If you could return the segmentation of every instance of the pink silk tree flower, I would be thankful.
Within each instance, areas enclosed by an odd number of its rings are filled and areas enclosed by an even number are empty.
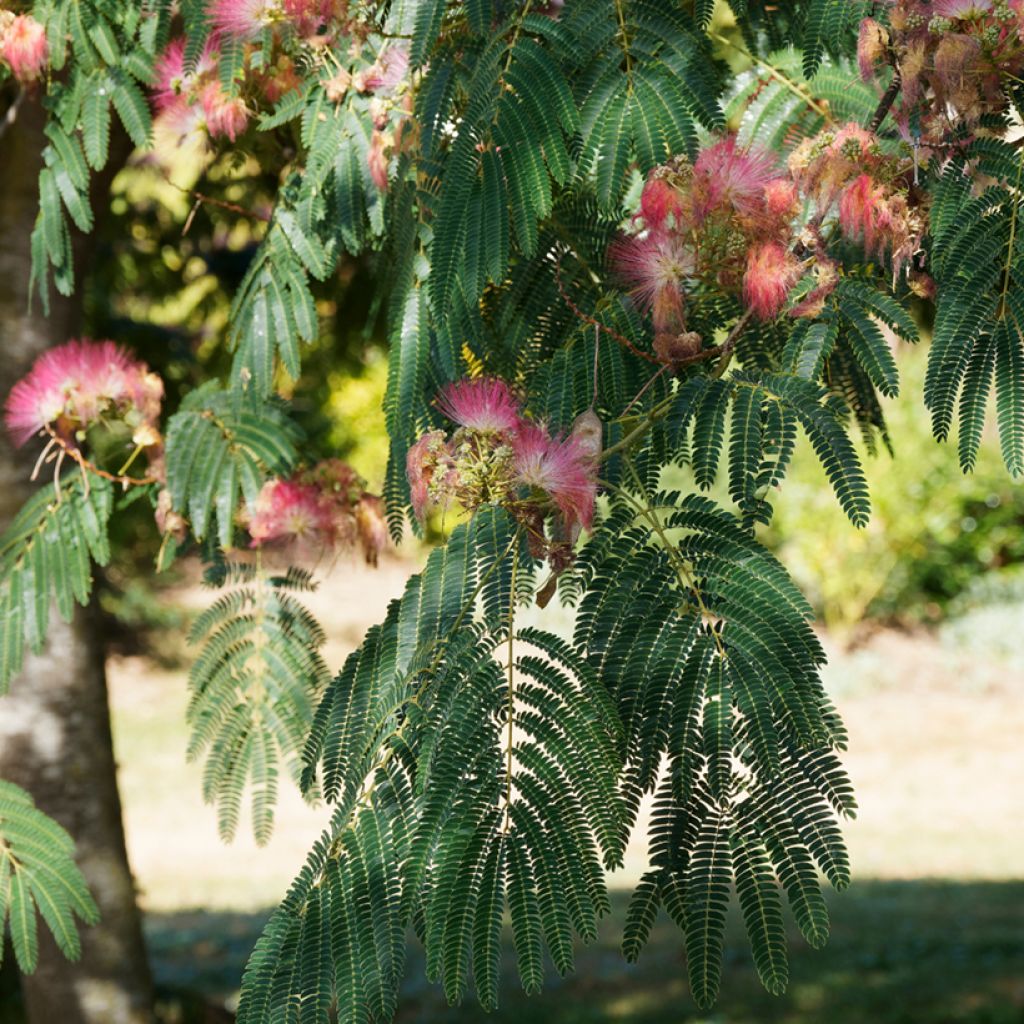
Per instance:
[[[887,30],[878,22],[872,18],[865,18],[860,21],[857,49],[857,56],[858,66],[862,79],[866,82],[870,81],[874,76],[876,69],[884,59],[889,42],[889,36]]]
[[[758,211],[766,185],[779,175],[774,157],[762,150],[741,148],[734,136],[730,136],[703,150],[694,164],[694,190],[699,199],[696,205],[705,215],[713,209],[729,207],[741,214],[752,214]]]
[[[170,100],[154,119],[154,132],[156,139],[154,154],[158,160],[162,147],[177,147],[193,144],[206,145],[208,141],[208,134],[205,128],[205,114],[201,103],[183,95]]]
[[[393,91],[403,80],[408,72],[409,60],[408,52],[404,47],[392,46],[385,50],[373,64],[353,76],[352,84],[357,91],[363,93],[387,93]]]
[[[769,217],[774,220],[787,222],[794,217],[799,207],[799,199],[796,187],[790,179],[778,178],[767,183],[763,191],[765,209]]]
[[[515,430],[519,423],[520,407],[505,381],[497,378],[482,377],[461,380],[445,387],[436,401],[439,410],[448,418],[465,428],[486,433],[501,433]]]
[[[367,155],[367,165],[371,179],[379,191],[383,192],[387,190],[389,160],[387,151],[389,144],[387,137],[380,129],[374,128],[371,134],[371,140]]]
[[[157,377],[153,383],[145,365],[132,360],[124,350],[111,341],[95,342],[83,339],[72,341],[43,353],[25,377],[14,386],[6,402],[5,421],[17,444],[21,444],[47,426],[70,442],[76,430],[87,428],[112,408],[131,407],[137,398],[143,405],[142,414],[155,420],[158,416],[162,385]]]
[[[190,94],[198,82],[216,71],[217,63],[216,39],[208,40],[193,70],[189,71],[185,64],[185,40],[181,37],[170,42],[156,63],[154,70],[154,86],[152,92],[153,103],[158,112],[174,104],[181,96]]]
[[[840,228],[847,237],[855,240],[859,238],[863,239],[866,250],[870,253],[876,250],[879,243],[879,234],[883,230],[888,219],[886,207],[886,192],[883,186],[877,183],[868,175],[862,173],[845,190],[840,200],[839,211]]]
[[[980,17],[992,10],[992,0],[933,0],[931,7],[931,16],[955,20],[964,20]]]
[[[641,212],[645,222],[650,227],[659,228],[670,215],[678,215],[681,210],[681,202],[679,192],[664,178],[655,174],[647,179],[641,194]]]
[[[571,436],[563,439],[552,438],[542,426],[523,420],[513,438],[513,454],[517,482],[545,491],[561,512],[569,529],[577,522],[588,530],[592,525],[597,486],[592,455],[577,438]]]
[[[208,132],[213,139],[224,135],[232,142],[236,141],[237,137],[243,133],[248,125],[249,115],[243,100],[238,97],[232,97],[225,93],[217,82],[212,82],[203,89],[201,96],[201,102]]]
[[[332,20],[335,12],[334,0],[283,0],[282,7],[284,16],[300,35],[308,39],[318,37]]]
[[[46,69],[48,58],[48,46],[44,26],[30,15],[17,15],[10,22],[0,35],[0,58],[8,64],[14,77],[22,84],[29,84],[38,80]]]
[[[248,525],[252,548],[258,547],[266,543],[299,541],[332,543],[334,531],[332,510],[315,486],[291,480],[271,480],[264,485],[257,497]]]
[[[211,20],[216,29],[236,39],[245,40],[255,40],[265,28],[273,22],[277,6],[272,0],[215,0],[210,7]]]
[[[800,266],[798,261],[787,248],[778,242],[770,241],[753,246],[748,254],[746,271],[743,278],[743,297],[746,304],[759,319],[766,320],[776,316],[781,310],[791,289],[800,276]]]
[[[657,332],[677,332],[683,328],[685,298],[684,281],[694,270],[693,254],[673,238],[660,236],[653,232],[643,236],[622,238],[612,244],[609,250],[609,257],[614,268],[629,288],[629,293],[640,310],[651,315]]]
[[[441,504],[453,496],[458,481],[444,431],[436,430],[423,435],[408,451],[406,460],[407,476],[410,486],[412,506],[417,519],[423,522],[429,509],[436,504]]]

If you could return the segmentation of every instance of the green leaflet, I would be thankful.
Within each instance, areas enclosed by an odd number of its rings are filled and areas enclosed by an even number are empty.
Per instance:
[[[220,834],[228,842],[236,835],[242,798],[247,787],[251,791],[253,833],[260,846],[270,839],[281,766],[297,783],[301,769],[300,758],[311,724],[314,705],[327,685],[330,675],[318,651],[327,638],[309,611],[293,596],[293,591],[314,589],[310,575],[292,568],[284,576],[272,575],[252,566],[215,563],[207,573],[207,584],[232,587],[195,620],[189,635],[189,645],[201,645],[189,676],[190,700],[186,715],[191,731],[188,747],[188,758],[206,757],[203,775],[203,799],[217,805]]]
[[[46,638],[51,602],[55,602],[60,617],[69,622],[76,604],[86,605],[92,590],[92,561],[104,566],[110,558],[107,526],[113,507],[113,490],[108,482],[91,474],[87,478],[76,470],[67,472],[54,487],[44,485],[23,507],[0,539],[0,654],[0,694],[5,693],[11,678],[21,669],[25,644],[38,654],[42,649]]]
[[[52,115],[46,131],[49,140],[39,181],[40,215],[32,246],[32,287],[47,309],[50,278],[60,294],[70,295],[75,283],[67,217],[82,231],[90,231],[94,223],[89,198],[90,172],[104,169],[109,157],[112,110],[116,113],[132,143],[139,148],[149,144],[152,122],[149,104],[138,82],[148,82],[158,47],[157,18],[140,18],[130,5],[116,5],[100,0],[70,4],[49,0],[36,6],[35,14],[46,27],[52,64],[65,72],[47,84],[47,105]],[[68,49],[74,59],[66,63]]]
[[[472,976],[483,1005],[495,1005],[501,916],[505,905],[510,909],[524,984],[539,988],[542,944],[562,971],[572,968],[572,936],[595,937],[597,918],[609,910],[602,867],[619,861],[628,834],[616,788],[621,738],[613,707],[589,666],[572,645],[536,628],[508,633],[514,618],[512,577],[530,569],[521,541],[501,511],[482,510],[439,550],[345,667],[320,706],[307,754],[307,783],[321,764],[324,794],[337,807],[332,824],[262,937],[247,970],[239,1018],[248,1021],[277,1020],[286,1000],[309,991],[291,968],[332,957],[322,976],[331,979],[343,1020],[365,1013],[387,1020],[394,1011],[407,923],[414,923],[426,943],[428,975],[441,982],[450,1001],[462,999]],[[325,888],[345,910],[331,921],[340,938],[329,949],[303,924],[322,902]],[[499,651],[513,657],[511,676],[494,657]],[[513,709],[515,734],[509,760],[508,710]],[[357,968],[366,956],[382,968],[370,974]]]
[[[61,952],[70,960],[77,960],[82,952],[75,918],[86,924],[95,924],[100,919],[97,907],[73,859],[74,842],[63,828],[36,808],[29,794],[14,784],[0,780],[0,939],[8,932],[19,968],[26,973],[34,972],[38,959],[37,915],[42,918]],[[0,941],[0,956],[5,944]]]
[[[1024,313],[1024,273],[1019,190],[1024,164],[1014,147],[990,138],[971,146],[969,152],[997,182],[977,196],[969,191],[964,161],[951,161],[939,180],[931,213],[932,257],[938,290],[935,325],[925,384],[924,401],[932,413],[933,432],[942,441],[950,432],[958,410],[960,462],[966,471],[973,466],[984,422],[986,402],[994,386],[997,423],[1005,465],[1017,477],[1024,469],[1024,398],[1021,378]]]
[[[211,382],[192,392],[169,422],[166,441],[167,483],[174,508],[189,517],[193,533],[199,541],[212,536],[224,549],[234,546],[234,519],[240,497],[251,505],[269,476],[287,474],[297,459],[295,445],[301,437],[297,428],[289,419],[282,402],[234,396]]]
[[[769,991],[780,992],[787,982],[786,945],[776,885],[783,885],[800,928],[817,944],[827,936],[827,920],[813,865],[815,861],[838,888],[848,883],[848,865],[834,816],[854,813],[848,785],[831,749],[843,742],[817,674],[824,656],[809,626],[810,610],[780,565],[731,517],[706,499],[672,493],[649,495],[642,490],[620,493],[603,528],[614,533],[616,544],[586,546],[575,569],[585,593],[577,617],[576,646],[585,650],[619,704],[628,753],[622,786],[655,795],[649,830],[651,868],[638,884],[628,915],[622,950],[630,960],[639,956],[660,905],[685,931],[691,990],[699,1005],[710,1005],[716,997],[721,971],[725,919],[731,884],[735,882],[757,970]],[[668,771],[659,777],[656,766],[667,757]]]

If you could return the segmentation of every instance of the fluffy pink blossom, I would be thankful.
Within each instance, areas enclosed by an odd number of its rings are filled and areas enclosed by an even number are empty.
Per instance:
[[[265,484],[259,493],[248,524],[252,547],[258,547],[265,543],[294,541],[332,543],[334,534],[333,514],[329,504],[323,501],[320,490],[313,485],[290,480],[271,480]]]
[[[786,247],[775,241],[770,241],[753,246],[748,253],[746,271],[743,278],[743,297],[746,304],[760,319],[767,320],[778,314],[785,303],[789,292],[800,276],[799,262]]]
[[[771,219],[789,221],[796,214],[799,204],[797,189],[793,182],[784,178],[778,178],[767,183],[764,189],[764,202],[766,211]]]
[[[17,444],[21,444],[47,426],[72,443],[75,431],[86,428],[108,413],[131,413],[138,426],[147,425],[156,428],[163,391],[162,383],[143,363],[132,360],[124,350],[111,341],[94,342],[85,339],[72,341],[42,354],[25,377],[14,386],[6,402],[5,421]]]
[[[0,36],[0,58],[8,64],[14,77],[23,85],[36,81],[42,74],[47,66],[48,50],[45,27],[30,15],[17,15],[9,23]]]
[[[319,35],[332,19],[334,12],[334,0],[283,0],[282,7],[284,16],[300,35],[307,38]]]
[[[408,50],[400,46],[392,46],[385,50],[372,65],[361,71],[357,72],[352,81],[354,88],[361,93],[387,93],[392,91],[400,84],[407,74],[409,62]]]
[[[418,519],[422,522],[431,506],[453,495],[456,481],[456,475],[444,432],[437,430],[423,435],[407,452],[407,476],[409,480],[413,510]]]
[[[857,55],[858,65],[861,76],[864,81],[869,81],[873,78],[876,68],[884,57],[889,41],[888,33],[882,25],[872,18],[863,18],[860,23],[857,48]]]
[[[388,139],[384,132],[377,128],[374,128],[371,135],[371,140],[367,155],[367,164],[371,179],[376,187],[382,192],[387,189],[388,181]]]
[[[992,9],[992,0],[933,0],[931,7],[932,16],[950,19],[969,19],[982,16]]]
[[[273,22],[277,6],[274,0],[214,0],[210,8],[211,19],[216,29],[236,39],[255,40],[263,30]]]
[[[179,97],[189,94],[193,88],[200,80],[214,73],[217,65],[217,52],[215,39],[209,40],[203,50],[194,69],[190,71],[186,68],[185,57],[186,44],[184,38],[178,38],[170,42],[156,63],[154,73],[153,101],[157,111],[161,111],[172,105]]]
[[[789,155],[788,164],[794,180],[805,192],[815,198],[822,209],[829,207],[848,183],[860,173],[877,168],[883,159],[875,136],[859,125],[851,122],[835,130],[829,128],[813,138],[806,139]]]
[[[232,97],[223,91],[219,83],[211,82],[202,91],[201,102],[208,132],[213,139],[224,135],[233,142],[245,131],[248,123],[249,115],[244,102],[240,97]]]
[[[919,246],[922,229],[919,216],[909,208],[904,195],[889,192],[884,186],[865,174],[857,177],[845,190],[840,200],[839,211],[840,228],[847,237],[854,240],[862,240],[868,254],[880,257],[889,250],[895,274],[907,262]]]
[[[205,129],[205,114],[201,103],[183,95],[174,98],[159,112],[154,120],[154,129],[158,142],[166,145],[181,146],[190,143],[204,143],[208,140]],[[159,143],[153,149],[158,154],[162,150]]]
[[[660,227],[670,214],[678,216],[681,209],[679,192],[663,177],[654,175],[649,177],[641,193],[641,212],[647,225],[654,228]]]
[[[578,523],[589,530],[592,524],[597,487],[593,457],[576,437],[552,438],[542,426],[523,420],[513,438],[513,453],[516,476],[520,483],[545,491],[561,512],[568,528]]]
[[[774,158],[762,150],[741,148],[734,136],[730,136],[703,150],[694,165],[694,186],[698,209],[705,214],[714,208],[729,207],[741,214],[756,213],[761,203],[766,185],[779,175]]]
[[[652,315],[656,332],[679,331],[683,327],[685,297],[684,282],[694,269],[693,253],[673,237],[650,233],[644,236],[621,238],[610,247],[609,256],[617,272],[630,288],[630,294],[639,309]]]
[[[495,433],[514,430],[519,423],[520,407],[505,381],[497,378],[482,377],[461,380],[445,387],[438,398],[437,405],[443,414],[461,426],[478,431]]]

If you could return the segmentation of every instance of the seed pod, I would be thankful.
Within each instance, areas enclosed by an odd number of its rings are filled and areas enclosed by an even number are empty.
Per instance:
[[[582,450],[596,466],[601,454],[603,445],[603,424],[593,409],[588,409],[579,415],[575,420],[570,434],[577,442]]]

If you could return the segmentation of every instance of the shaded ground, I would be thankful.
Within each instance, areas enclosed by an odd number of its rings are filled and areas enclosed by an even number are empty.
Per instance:
[[[626,965],[617,949],[627,896],[616,893],[613,916],[606,921],[597,943],[578,952],[578,973],[564,980],[550,973],[544,994],[527,1000],[518,989],[511,957],[507,957],[501,1009],[485,1016],[470,998],[461,1008],[447,1008],[438,992],[424,981],[418,947],[411,954],[399,1022],[533,1022],[540,1024],[668,1024],[672,1022],[715,1022],[719,1024],[863,1024],[1018,1024],[1024,1020],[1024,883],[890,882],[858,882],[850,891],[830,900],[835,931],[825,951],[811,951],[797,935],[791,937],[791,983],[788,993],[778,998],[766,995],[755,977],[738,923],[732,921],[721,1000],[712,1013],[697,1012],[688,997],[680,933],[661,917],[649,946],[636,965]],[[237,974],[264,918],[261,914],[180,913],[150,917],[149,932],[160,985],[165,992],[201,990],[230,1003]]]
[[[857,791],[861,815],[846,830],[856,879],[851,891],[831,898],[835,931],[826,951],[811,951],[797,936],[793,942],[790,992],[778,1000],[764,994],[754,976],[739,928],[732,930],[721,1002],[712,1013],[699,1014],[688,998],[680,934],[663,920],[638,966],[626,966],[617,950],[626,896],[620,892],[597,945],[580,952],[578,975],[553,981],[544,997],[525,1002],[513,977],[503,991],[503,1007],[494,1021],[581,1022],[836,1022],[1024,1024],[1024,661],[1024,637],[1000,624],[1000,645],[975,643],[977,625],[967,633],[951,629],[945,637],[881,632],[853,653],[833,649],[825,680],[848,724],[851,748],[845,759]],[[164,1021],[210,1022],[228,1019],[245,959],[270,908],[282,895],[328,816],[323,808],[309,808],[286,786],[272,842],[259,850],[244,831],[230,848],[219,842],[214,811],[200,802],[201,765],[185,765],[185,673],[157,669],[141,659],[115,659],[110,666],[115,735],[132,863],[138,878],[157,978],[165,998]],[[330,636],[327,659],[335,667],[403,587],[410,566],[391,561],[375,574],[348,563],[339,564],[311,603]],[[484,1019],[473,1003],[451,1011],[422,976],[421,961],[413,952],[401,1021],[469,1022]],[[612,885],[628,888],[644,864],[642,833]],[[563,611],[530,612],[552,629],[566,624]],[[178,596],[188,604],[202,607],[211,597],[195,588]],[[13,1019],[0,991],[0,1024]]]

